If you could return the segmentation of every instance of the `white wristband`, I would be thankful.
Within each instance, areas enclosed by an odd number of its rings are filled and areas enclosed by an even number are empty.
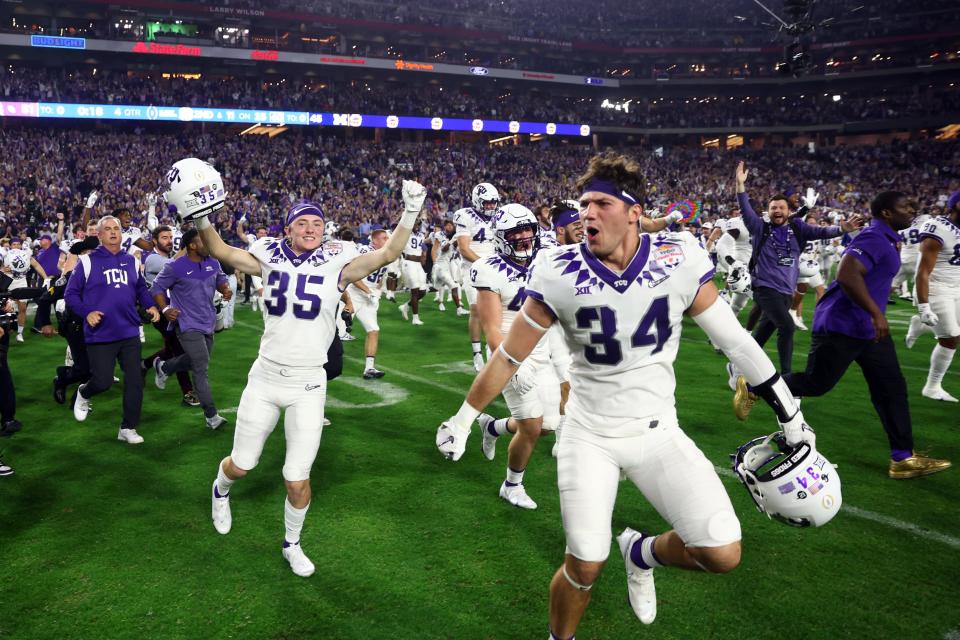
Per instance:
[[[469,430],[473,423],[477,418],[479,416],[480,412],[464,401],[456,415],[450,421],[462,429]]]
[[[171,307],[169,304],[162,309],[161,314],[165,314]]]
[[[420,211],[411,211],[405,210],[400,219],[398,226],[401,226],[407,229],[411,229],[412,230],[420,214]]]

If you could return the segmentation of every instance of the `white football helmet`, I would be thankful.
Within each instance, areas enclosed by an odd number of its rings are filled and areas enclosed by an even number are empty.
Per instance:
[[[175,207],[178,217],[184,221],[204,217],[224,207],[226,196],[224,183],[218,171],[211,164],[196,158],[187,158],[174,163],[164,179],[165,190],[162,195],[167,204]]]
[[[336,238],[336,234],[340,231],[340,226],[334,221],[330,220],[325,223],[323,240],[326,241]]]
[[[819,273],[819,263],[815,260],[801,260],[799,264],[799,276],[805,278],[809,278]]]
[[[746,266],[741,264],[731,270],[727,277],[727,284],[730,290],[736,293],[751,293],[751,277]]]
[[[494,238],[494,246],[497,253],[511,258],[526,259],[532,258],[539,248],[539,224],[533,213],[525,206],[515,203],[511,203],[498,209],[491,223]],[[533,234],[529,242],[513,236],[525,229],[530,229]],[[521,248],[521,243],[526,244],[525,248]]]
[[[839,511],[842,503],[841,482],[835,467],[809,442],[801,442],[794,446],[788,445],[782,431],[752,440],[743,445],[732,455],[734,471],[747,490],[759,510],[772,518],[796,527],[822,526],[831,520]]]
[[[223,296],[219,291],[215,291],[212,300],[212,304],[216,313],[215,332],[223,331],[224,325],[225,308],[226,303]]]
[[[480,183],[473,188],[471,198],[473,208],[479,213],[484,214],[492,209],[487,209],[485,203],[494,203],[493,210],[500,206],[501,200],[499,193],[495,187],[489,183]]]

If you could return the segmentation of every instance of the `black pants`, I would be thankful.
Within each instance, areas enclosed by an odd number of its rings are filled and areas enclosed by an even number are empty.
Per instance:
[[[90,381],[81,388],[82,396],[87,399],[106,391],[112,386],[115,363],[119,361],[123,374],[123,412],[121,425],[125,428],[136,428],[139,423],[143,397],[143,379],[140,368],[141,346],[138,335],[131,338],[113,342],[87,344],[87,350],[90,359],[92,375]]]
[[[169,324],[166,319],[162,318],[157,322],[153,323],[154,328],[160,333],[163,340],[163,349],[151,354],[142,360],[144,369],[148,370],[152,368],[154,359],[159,357],[163,362],[184,354],[184,350],[176,334],[175,330],[167,328]],[[176,375],[181,392],[185,395],[193,390],[193,385],[190,379],[189,374],[185,371],[179,371]]]
[[[342,341],[335,330],[335,336],[328,351],[327,357],[327,361],[324,365],[328,382],[338,377],[342,374],[343,366],[343,358],[344,354]]]
[[[51,319],[51,312],[54,302],[53,297],[46,293],[37,300],[34,324],[35,329],[40,330],[45,326],[52,324]]]
[[[5,423],[11,420],[15,419],[16,405],[16,395],[11,373],[7,361],[7,354],[5,348],[0,354],[0,421]],[[8,339],[8,335],[3,337]]]
[[[65,316],[59,324],[61,334],[67,341],[70,348],[73,365],[69,367],[63,366],[57,368],[57,375],[60,385],[66,387],[75,383],[85,384],[91,377],[90,363],[85,340],[83,334],[82,322]]]
[[[794,395],[801,397],[824,395],[834,387],[852,363],[856,362],[860,367],[868,385],[872,402],[887,435],[891,449],[913,451],[912,425],[909,409],[906,383],[898,362],[893,341],[889,336],[875,343],[871,340],[861,340],[838,334],[821,334],[813,334],[805,373],[784,375],[784,379]]]
[[[757,307],[761,309],[763,315],[753,334],[754,339],[762,347],[771,336],[777,330],[777,347],[780,364],[780,373],[786,374],[792,371],[793,340],[795,325],[789,312],[791,308],[793,297],[770,288],[762,287],[754,289],[754,300]]]

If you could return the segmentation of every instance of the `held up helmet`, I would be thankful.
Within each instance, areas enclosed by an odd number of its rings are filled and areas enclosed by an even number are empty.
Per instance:
[[[727,276],[727,284],[730,290],[736,293],[749,293],[751,290],[751,277],[746,267],[741,265],[733,269]]]
[[[540,246],[539,239],[539,224],[533,213],[527,207],[513,202],[498,209],[492,221],[492,226],[495,250],[500,254],[511,258],[526,259],[532,258]],[[519,237],[520,233],[527,228],[532,232],[532,237],[527,239]]]
[[[500,206],[501,198],[496,188],[491,183],[480,183],[473,188],[471,195],[471,202],[476,212],[486,215],[486,211],[492,211],[485,206],[488,202],[493,204],[495,209]]]
[[[225,186],[220,174],[211,164],[196,158],[187,158],[174,163],[163,181],[163,197],[167,204],[172,206],[181,220],[186,221],[204,217],[223,208],[226,197]]]
[[[752,440],[743,445],[732,455],[733,469],[760,511],[777,520],[796,527],[819,527],[830,521],[839,512],[842,502],[841,481],[836,469],[811,443],[801,442],[792,446],[787,444],[783,431]]]

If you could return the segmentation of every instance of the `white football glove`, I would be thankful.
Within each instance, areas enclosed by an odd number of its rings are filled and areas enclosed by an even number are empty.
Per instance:
[[[676,210],[664,217],[667,222],[667,226],[679,222],[684,216],[684,212]]]
[[[536,383],[536,378],[531,366],[523,363],[517,370],[510,380],[515,390],[520,394],[524,394],[531,390]]]
[[[238,223],[245,226],[246,226],[247,222],[247,219],[245,214],[244,214],[239,218]]]
[[[153,213],[153,209],[151,208],[147,216],[147,229],[152,233],[159,225],[159,221],[155,214]]]
[[[811,427],[805,421],[801,411],[797,411],[794,417],[786,423],[779,423],[788,444],[792,446],[799,444],[801,442],[806,442],[812,446],[815,446],[816,439],[815,434]]]
[[[157,202],[157,198],[156,194],[151,192],[147,194],[146,199],[147,206],[150,213],[154,212]]]
[[[457,461],[461,458],[465,451],[466,441],[470,433],[470,428],[463,429],[452,422],[453,418],[443,422],[437,431],[436,440],[436,445],[441,454],[446,458],[450,460]]]
[[[806,194],[801,199],[803,205],[810,209],[814,208],[819,198],[820,194],[811,187],[806,189]]]
[[[97,201],[99,196],[98,192],[94,189],[89,195],[86,202],[86,208],[93,208]]]
[[[419,182],[408,180],[404,180],[402,186],[402,196],[405,207],[405,212],[419,214],[422,209],[427,193],[426,189]]]
[[[925,325],[933,327],[939,324],[939,318],[937,314],[931,310],[929,303],[921,303],[917,305],[921,321]]]

